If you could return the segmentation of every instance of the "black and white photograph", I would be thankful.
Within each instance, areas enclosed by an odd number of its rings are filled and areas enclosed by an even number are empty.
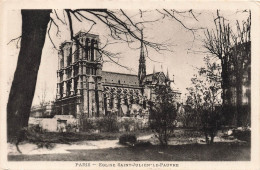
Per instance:
[[[221,164],[232,162],[233,168],[243,162],[240,168],[259,169],[259,163],[253,164],[259,155],[259,77],[259,63],[257,51],[253,53],[253,47],[259,49],[259,22],[255,22],[259,17],[256,2],[243,2],[236,8],[230,4],[230,9],[224,6],[229,3],[221,1],[223,7],[199,8],[199,3],[193,6],[187,2],[175,7],[173,2],[162,1],[162,5],[150,7],[149,2],[128,1],[122,6],[101,5],[102,1],[95,1],[93,7],[86,4],[68,6],[68,1],[58,6],[43,5],[13,8],[8,5],[2,7],[1,20],[1,46],[3,51],[1,59],[1,145],[4,149],[1,159],[6,161],[2,169],[18,169],[28,162],[32,164],[29,169],[45,169],[37,166],[36,162],[49,164],[54,161],[59,164],[71,163],[68,167],[54,166],[47,169],[65,169],[70,167],[74,169],[93,169],[97,168],[134,169],[190,169],[193,163],[202,163],[200,167],[206,169],[204,163],[214,162],[214,167],[208,169],[231,169]],[[20,163],[15,168],[7,164]],[[189,161],[189,168],[184,164]]]

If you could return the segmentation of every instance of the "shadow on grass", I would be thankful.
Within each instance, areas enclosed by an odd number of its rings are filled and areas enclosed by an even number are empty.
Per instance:
[[[156,146],[158,145],[120,148],[107,149],[85,150],[67,150],[72,153],[64,154],[59,154],[37,155],[9,155],[8,158],[9,161],[250,161],[250,145],[238,143],[215,143],[211,145],[195,144],[180,145],[170,146]]]

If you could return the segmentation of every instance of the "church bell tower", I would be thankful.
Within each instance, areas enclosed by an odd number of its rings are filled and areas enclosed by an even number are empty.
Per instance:
[[[143,31],[141,31],[141,46],[140,55],[139,64],[138,77],[140,86],[142,86],[144,82],[143,82],[146,75],[146,65],[145,61],[146,63],[144,52],[143,37]]]

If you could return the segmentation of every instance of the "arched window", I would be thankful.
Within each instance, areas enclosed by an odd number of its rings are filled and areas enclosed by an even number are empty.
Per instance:
[[[127,107],[128,105],[128,101],[127,96],[124,96],[124,102]]]
[[[120,109],[121,103],[121,99],[119,94],[117,97],[118,102],[117,103],[117,109]]]
[[[67,55],[67,65],[69,66],[71,64],[72,58],[72,48],[70,47],[68,47],[67,52],[68,50]]]
[[[62,99],[63,96],[63,83],[61,83],[59,84],[60,88],[60,95]]]
[[[134,103],[134,99],[132,94],[130,97],[130,103],[133,104]]]
[[[94,61],[95,60],[94,55],[94,46],[95,40],[93,38],[91,41],[91,61]]]
[[[110,103],[110,108],[111,110],[114,106],[114,96],[115,95],[111,94]]]
[[[67,90],[66,94],[69,95],[70,95],[71,85],[71,81],[68,81],[67,84]]]
[[[79,50],[80,50],[78,42],[76,42],[76,51],[74,52],[75,54],[75,60],[76,62],[79,58]]]
[[[60,52],[61,53],[60,66],[62,69],[64,66],[64,54],[62,49]]]
[[[107,96],[108,95],[104,94],[104,106],[105,112],[107,109]]]
[[[75,95],[77,92],[77,88],[78,82],[78,78],[75,78],[74,81],[74,87]]]
[[[88,61],[89,59],[89,52],[90,48],[89,43],[90,45],[89,40],[87,37],[85,44],[86,44],[85,47],[85,56]]]

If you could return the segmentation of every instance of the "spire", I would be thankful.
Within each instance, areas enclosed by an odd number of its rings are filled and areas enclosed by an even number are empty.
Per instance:
[[[153,67],[153,74],[155,74],[155,64]]]
[[[169,76],[168,67],[167,68],[166,78],[169,80]]]
[[[142,85],[145,77],[146,75],[146,63],[144,54],[143,39],[143,32],[141,29],[141,47],[140,52],[139,67],[138,74],[139,84]]]

